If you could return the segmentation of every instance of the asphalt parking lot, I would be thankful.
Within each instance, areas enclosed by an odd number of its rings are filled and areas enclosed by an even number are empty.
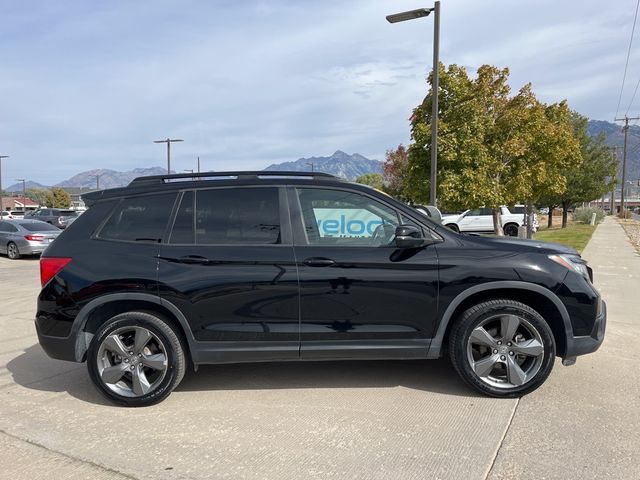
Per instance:
[[[196,374],[189,372],[177,390],[163,403],[142,410],[110,406],[94,389],[83,365],[48,359],[38,346],[32,321],[39,284],[37,260],[10,261],[0,256],[0,469],[0,478],[31,479],[49,478],[54,471],[59,478],[133,478],[137,479],[244,478],[478,479],[603,478],[637,478],[640,461],[640,348],[640,261],[621,228],[610,218],[597,231],[584,254],[594,268],[597,284],[609,306],[609,323],[604,345],[599,352],[579,359],[576,365],[567,369],[558,362],[550,378],[539,390],[519,400],[499,400],[480,397],[463,385],[447,361],[302,363],[205,366]]]

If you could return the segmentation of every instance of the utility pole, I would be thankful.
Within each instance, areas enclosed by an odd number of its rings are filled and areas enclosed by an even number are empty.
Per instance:
[[[610,198],[610,215],[614,215],[615,205],[615,181],[614,183],[611,191]],[[617,152],[619,147],[617,146],[612,146],[613,152],[616,161],[616,165],[618,162],[618,157]]]
[[[171,143],[176,142],[182,142],[185,140],[179,139],[172,139],[168,138],[165,140],[157,140],[153,142],[156,143],[166,143],[167,145],[167,174],[171,174],[170,163],[170,147]]]
[[[200,173],[200,158],[198,155],[197,160],[197,172]]]
[[[2,159],[9,158],[9,156],[5,155],[0,155],[0,213],[3,209],[3,201],[2,178]]]
[[[627,146],[627,140],[629,125],[628,125],[630,120],[640,120],[640,117],[629,117],[625,115],[623,118],[616,118],[615,121],[624,121],[625,123],[623,129],[624,135],[623,158],[621,189],[620,213],[624,218],[625,187],[626,177]]]

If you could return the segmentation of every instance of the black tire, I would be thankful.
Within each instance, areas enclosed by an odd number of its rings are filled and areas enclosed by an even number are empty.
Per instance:
[[[16,260],[21,258],[21,255],[17,246],[14,242],[9,242],[7,246],[7,254],[8,258],[12,260]]]
[[[519,397],[535,390],[546,380],[552,370],[556,353],[555,341],[550,327],[540,314],[525,304],[507,299],[485,301],[466,310],[453,326],[449,339],[449,352],[454,367],[463,380],[477,391],[489,396],[507,398]],[[502,320],[515,318],[520,322],[509,344],[497,329],[502,329]],[[496,341],[495,348],[474,340],[480,337],[481,328],[492,338]],[[514,352],[523,350],[525,344],[529,349],[534,344],[539,352],[536,356]],[[517,384],[523,379],[517,375],[518,369],[527,374],[522,384]],[[525,343],[528,336],[537,341],[541,347],[531,342]],[[479,375],[475,370],[490,370],[484,375]],[[524,362],[516,368],[514,362]],[[515,384],[511,383],[511,376],[516,379]],[[480,367],[481,363],[489,367]],[[485,350],[484,356],[480,353]]]
[[[177,334],[168,322],[156,315],[146,312],[134,311],[117,315],[103,324],[91,341],[87,355],[87,365],[90,378],[99,391],[112,402],[129,407],[140,407],[152,405],[165,399],[181,381],[185,373],[186,365],[185,350]],[[119,337],[127,350],[134,348],[132,342],[135,338],[136,332],[145,330],[151,333],[150,344],[146,344],[145,349],[155,348],[156,354],[165,354],[165,365],[163,369],[150,368],[143,365],[144,361],[133,358],[135,354],[130,359],[113,354],[113,350],[104,346],[107,338]],[[134,370],[134,363],[148,373],[143,376],[146,382],[149,374],[158,378],[152,389],[143,394],[135,394],[133,384],[133,374],[126,369]],[[110,367],[123,367],[124,373],[118,383],[108,384],[101,378],[101,369],[106,370],[104,363],[106,357],[118,359]],[[136,356],[146,355],[146,358],[152,358],[153,351],[146,354],[140,354]],[[130,388],[131,392],[126,392],[126,387]],[[118,389],[122,394],[113,389]]]
[[[517,224],[509,223],[511,224],[506,224],[503,228],[504,233],[506,236],[517,237],[518,235],[518,228],[519,228]]]
[[[445,225],[446,228],[448,228],[453,231],[457,233],[461,232],[460,231],[458,226],[457,225],[457,224],[452,223],[450,224]]]

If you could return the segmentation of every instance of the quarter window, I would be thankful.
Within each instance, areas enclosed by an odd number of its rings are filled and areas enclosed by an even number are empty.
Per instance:
[[[157,242],[162,241],[176,197],[175,193],[140,196],[125,198],[118,204],[100,232],[99,238],[114,240],[144,242],[142,241]]]

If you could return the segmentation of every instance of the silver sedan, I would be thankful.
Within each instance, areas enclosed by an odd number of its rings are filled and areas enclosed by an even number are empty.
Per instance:
[[[5,254],[11,259],[17,259],[24,255],[37,255],[42,253],[51,242],[53,242],[62,231],[56,227],[45,222],[34,220],[0,220],[0,254]]]

